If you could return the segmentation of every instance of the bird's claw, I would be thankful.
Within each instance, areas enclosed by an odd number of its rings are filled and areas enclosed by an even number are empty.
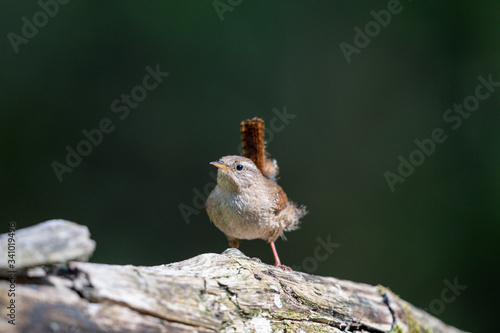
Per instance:
[[[292,269],[288,266],[276,263],[275,266],[282,269],[286,271],[292,271]]]

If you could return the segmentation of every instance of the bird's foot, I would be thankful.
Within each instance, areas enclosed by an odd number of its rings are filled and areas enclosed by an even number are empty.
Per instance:
[[[276,249],[274,242],[270,242],[270,244],[272,248],[275,259],[275,266],[281,268],[286,271],[291,271],[293,270],[289,267],[284,265],[282,265],[277,252]]]
[[[286,271],[292,271],[292,269],[288,266],[278,263],[276,263],[275,266],[280,268]]]

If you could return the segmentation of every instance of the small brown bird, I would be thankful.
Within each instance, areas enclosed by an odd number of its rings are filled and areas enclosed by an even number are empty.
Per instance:
[[[230,246],[237,248],[239,244],[239,239],[263,239],[270,243],[276,261],[274,265],[286,269],[290,269],[281,264],[274,243],[279,236],[284,237],[283,232],[298,229],[299,219],[307,213],[304,206],[299,207],[293,202],[288,200],[287,196],[280,186],[265,177],[252,160],[241,156],[225,156],[218,161],[209,163],[218,168],[217,185],[210,194],[206,202],[205,207],[210,220],[227,236]]]

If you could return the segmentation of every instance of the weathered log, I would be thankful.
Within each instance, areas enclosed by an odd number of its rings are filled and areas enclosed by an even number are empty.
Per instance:
[[[90,233],[87,227],[71,222],[64,220],[51,220],[20,230],[16,230],[14,221],[9,228],[13,231],[0,235],[0,276],[6,276],[10,265],[8,259],[8,249],[9,245],[14,249],[12,252],[14,256],[15,266],[18,275],[24,275],[25,269],[31,267],[61,263],[66,263],[73,260],[86,261],[90,258],[94,251],[96,245],[94,240],[90,239]]]
[[[316,276],[298,272],[291,272],[252,260],[236,249],[229,249],[221,254],[204,254],[181,262],[151,267],[124,266],[79,262],[75,261],[55,264],[51,261],[41,271],[40,266],[26,269],[24,273],[4,278],[0,279],[0,307],[4,309],[0,325],[0,332],[392,332],[461,332],[402,300],[386,288],[327,277]],[[5,310],[14,299],[15,308],[15,326],[8,322]],[[20,230],[16,235],[16,244],[24,243]],[[3,247],[0,253],[3,262],[7,255]],[[15,292],[13,297],[8,296],[13,287]],[[52,242],[49,235],[45,242]]]

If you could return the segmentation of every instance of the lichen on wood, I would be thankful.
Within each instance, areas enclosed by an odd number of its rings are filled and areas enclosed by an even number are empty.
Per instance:
[[[0,332],[226,332],[405,332],[414,331],[416,326],[421,332],[448,333],[462,332],[403,301],[386,288],[332,278],[287,271],[250,259],[236,249],[229,249],[221,254],[208,253],[180,262],[152,267],[111,265],[74,261],[43,265],[43,275],[38,267],[27,268],[26,273],[18,277],[16,284],[16,301],[19,305],[15,327],[5,321],[0,319]],[[5,308],[8,303],[7,292],[10,282],[5,278],[0,280],[0,307]],[[30,276],[30,270],[38,270],[38,274]],[[17,243],[24,242],[19,236]]]

